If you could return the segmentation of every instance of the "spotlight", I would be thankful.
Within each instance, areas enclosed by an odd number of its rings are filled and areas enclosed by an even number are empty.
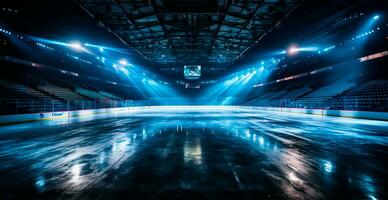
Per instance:
[[[376,20],[381,16],[377,15],[376,15],[372,18],[375,20]]]
[[[82,47],[80,43],[78,42],[74,42],[70,44],[70,47],[74,49],[79,51],[82,50]]]
[[[295,55],[299,52],[299,48],[297,46],[293,45],[294,46],[290,46],[287,51],[288,54],[291,55]]]
[[[125,66],[128,65],[128,61],[125,59],[121,59],[119,62],[120,64]]]
[[[100,47],[99,50],[101,52],[105,51],[104,50],[104,48]]]

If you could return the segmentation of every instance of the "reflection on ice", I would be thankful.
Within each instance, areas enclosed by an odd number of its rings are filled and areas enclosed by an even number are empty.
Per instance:
[[[332,173],[334,169],[334,168],[333,164],[329,161],[327,160],[323,160],[322,162],[324,171],[328,173]]]
[[[261,147],[264,145],[264,138],[260,136],[259,139],[259,143]]]
[[[302,183],[300,179],[296,176],[294,172],[289,172],[288,175],[288,180],[293,183],[297,184],[301,184]]]
[[[367,175],[361,175],[361,178],[360,183],[361,187],[365,194],[369,199],[379,199],[376,196],[376,191],[372,177],[371,177]]]
[[[36,180],[35,185],[38,191],[40,192],[44,191],[46,182],[45,178],[42,176],[38,176]]]
[[[202,164],[202,151],[201,147],[200,140],[201,139],[197,138],[193,141],[185,141],[183,152],[184,152],[184,159],[185,163],[189,162],[193,162],[194,164],[198,166]]]
[[[81,177],[81,171],[83,164],[77,164],[71,167],[71,178],[70,182],[74,185],[72,186],[76,186],[85,181],[83,178],[85,177]]]
[[[15,185],[28,180],[39,194],[55,191],[67,194],[80,194],[79,198],[93,199],[86,190],[90,190],[97,196],[112,193],[111,188],[127,191],[141,191],[148,189],[155,191],[190,189],[194,191],[260,191],[276,199],[318,199],[333,198],[341,190],[341,199],[352,199],[354,191],[359,191],[354,199],[384,199],[385,190],[382,184],[387,176],[382,159],[387,156],[386,149],[388,145],[386,138],[388,129],[387,122],[371,123],[351,123],[332,120],[303,115],[292,116],[278,113],[244,112],[234,111],[218,113],[171,113],[167,115],[148,113],[144,115],[133,117],[124,116],[77,123],[48,127],[35,124],[28,128],[24,125],[22,131],[0,133],[0,192],[18,194],[18,189],[6,191],[7,179]]]

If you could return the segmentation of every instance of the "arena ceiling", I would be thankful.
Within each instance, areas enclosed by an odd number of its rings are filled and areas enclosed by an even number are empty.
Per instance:
[[[78,5],[97,20],[98,24],[113,32],[124,43],[135,50],[146,59],[154,63],[163,65],[196,64],[215,64],[230,63],[237,60],[249,49],[257,43],[269,32],[280,25],[281,21],[288,15],[300,4],[301,0],[247,0],[243,1],[233,0],[75,0]]]

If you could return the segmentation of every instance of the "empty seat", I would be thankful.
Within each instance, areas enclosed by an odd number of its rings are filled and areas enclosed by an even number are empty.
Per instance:
[[[60,87],[51,84],[48,84],[44,85],[39,85],[38,88],[59,98],[66,100],[85,100],[86,98],[68,89]]]

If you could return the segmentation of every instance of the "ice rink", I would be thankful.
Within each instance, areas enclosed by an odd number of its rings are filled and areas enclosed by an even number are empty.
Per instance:
[[[220,110],[192,109],[187,112],[156,109],[151,111],[126,114],[105,115],[98,117],[28,123],[4,126],[0,126],[0,199],[111,199],[123,197],[127,199],[305,199],[387,199],[388,137],[388,122],[345,118],[237,109]]]

